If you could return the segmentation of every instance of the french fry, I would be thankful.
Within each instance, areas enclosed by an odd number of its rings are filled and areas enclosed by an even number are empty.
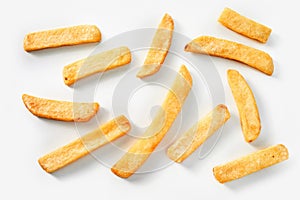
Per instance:
[[[257,49],[241,44],[231,41],[216,38],[209,36],[202,36],[195,39],[185,46],[185,51],[197,53],[202,54],[207,54],[224,58],[235,60],[241,62],[250,66],[268,75],[272,75],[274,70],[273,61],[269,54]]]
[[[168,157],[174,161],[180,163],[182,162],[190,155],[201,145],[217,130],[230,118],[230,113],[225,105],[219,105],[201,120],[194,125],[177,140],[168,148],[167,153]]]
[[[160,111],[156,116],[141,138],[136,141],[130,148],[126,154],[111,168],[112,172],[118,176],[123,178],[127,178],[133,174],[144,163],[154,150],[163,138],[175,120],[177,115],[180,111],[183,104],[191,88],[192,84],[192,78],[189,72],[184,65],[180,69],[178,74],[174,82],[171,90],[169,91]]]
[[[126,47],[118,47],[89,57],[85,59],[79,60],[75,62],[64,67],[63,71],[64,83],[69,86],[75,83],[76,81],[88,76],[92,75],[96,73],[103,72],[122,66],[123,66],[131,62],[131,55],[130,50]]]
[[[26,94],[22,94],[22,99],[27,109],[33,114],[39,117],[56,120],[72,122],[70,121],[87,121],[91,119],[95,115],[99,109],[99,103],[81,103],[62,101],[45,99],[32,96]]]
[[[227,74],[229,86],[230,86],[231,90],[237,106],[238,108],[240,119],[241,125],[245,140],[248,142],[252,142],[253,141],[259,136],[261,128],[260,118],[259,113],[254,96],[251,89],[244,78],[238,71],[234,70],[228,70]]]
[[[281,162],[288,159],[289,155],[288,150],[283,144],[277,144],[279,145],[272,146],[245,156],[238,159],[222,165],[213,168],[213,173],[216,179],[221,183],[223,183],[237,179],[258,171],[265,168]]]
[[[225,8],[219,18],[218,21],[226,27],[238,33],[247,37],[258,41],[262,43],[266,43],[272,31],[273,30],[269,28],[250,19],[241,15],[233,10],[229,8]]]
[[[142,78],[152,75],[160,70],[161,67],[166,57],[171,44],[172,36],[174,28],[174,22],[172,18],[172,17],[167,14],[165,14],[160,24],[152,41],[151,47],[144,62],[144,64],[140,70],[137,75],[137,77]]]
[[[40,158],[38,161],[40,165],[46,172],[51,173],[56,171],[70,164],[93,151],[106,144],[126,134],[130,129],[130,124],[126,117],[121,115],[103,125],[97,129],[83,136],[64,146],[59,148],[52,152]]]
[[[101,40],[101,32],[96,26],[92,25],[81,25],[77,26],[56,29],[37,32],[27,34],[24,39],[24,50],[28,52],[50,48],[74,45],[89,43],[98,42]]]

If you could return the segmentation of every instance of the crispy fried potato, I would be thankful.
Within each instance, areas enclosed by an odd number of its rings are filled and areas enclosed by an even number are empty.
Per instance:
[[[88,76],[92,75],[96,73],[103,72],[122,66],[123,66],[131,62],[131,55],[130,50],[126,47],[119,47],[111,50],[106,51],[75,62],[64,67],[63,74],[65,84],[69,86],[75,83],[76,81]]]
[[[62,147],[61,147],[54,151],[40,158],[38,161],[40,165],[46,172],[50,173],[54,172],[59,169],[66,166],[71,163],[86,155],[100,147],[124,135],[129,131],[131,127],[129,122],[125,116],[120,116],[103,125],[97,129],[89,133]]]
[[[154,119],[142,137],[135,142],[124,156],[111,168],[112,172],[118,176],[123,178],[127,178],[133,174],[144,163],[154,150],[163,138],[175,120],[177,115],[180,111],[183,104],[191,88],[192,84],[192,78],[189,72],[184,65],[180,69],[178,74],[174,82],[171,90],[169,91],[160,111],[159,111]]]
[[[219,18],[218,21],[226,27],[234,31],[247,37],[258,41],[262,43],[266,43],[271,33],[272,29],[269,28],[252,20],[248,18],[243,16],[229,8],[225,8]]]
[[[158,72],[162,65],[166,57],[171,44],[172,36],[174,28],[174,22],[172,18],[172,17],[167,14],[165,14],[160,24],[152,41],[151,47],[144,62],[144,64],[140,70],[137,75],[137,77],[142,78],[152,75],[157,72]]]
[[[217,130],[230,118],[230,113],[225,105],[219,105],[201,120],[194,125],[177,140],[168,148],[167,153],[168,157],[174,161],[179,163],[183,161],[197,149],[201,145]]]
[[[101,33],[99,29],[93,25],[81,25],[77,26],[62,28],[31,33],[27,34],[24,39],[24,50],[28,52],[32,51],[58,47],[74,45],[89,43],[98,42],[101,40]]]
[[[283,144],[277,144],[279,145],[272,146],[267,148],[253,153],[230,162],[223,165],[217,166],[213,168],[213,173],[216,179],[221,183],[223,183],[237,179],[258,171],[265,168],[281,162],[288,159],[289,155],[288,150]]]
[[[230,59],[238,61],[248,65],[268,75],[272,75],[274,70],[273,61],[270,55],[260,50],[249,47],[245,45],[230,41],[216,38],[209,36],[202,36],[195,39],[191,42],[185,46],[185,51],[203,54],[207,54],[211,55]]]
[[[253,141],[259,136],[261,128],[260,118],[259,113],[254,96],[251,89],[244,78],[238,71],[234,70],[228,70],[227,76],[228,78],[228,82],[235,100],[239,112],[241,125],[245,140],[248,142],[252,142]]]
[[[76,121],[87,121],[91,119],[95,115],[99,109],[99,103],[81,103],[62,101],[52,100],[41,98],[36,97],[25,94],[23,94],[22,99],[27,109],[33,114],[39,117],[63,121],[69,121],[67,122]]]

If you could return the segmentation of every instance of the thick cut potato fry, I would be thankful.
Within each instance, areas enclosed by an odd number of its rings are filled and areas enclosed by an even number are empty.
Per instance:
[[[131,55],[130,50],[126,47],[119,47],[111,50],[106,51],[75,62],[64,67],[63,74],[65,84],[69,86],[75,83],[76,81],[88,76],[92,75],[96,73],[103,72],[122,66],[123,66],[131,62]]]
[[[229,8],[225,8],[219,18],[218,21],[226,27],[234,31],[247,37],[258,41],[262,43],[266,43],[271,33],[272,29],[269,28],[252,20],[248,18],[243,16]]]
[[[79,121],[77,122],[83,121],[87,121],[91,119],[95,115],[99,109],[99,103],[81,103],[62,101],[45,99],[32,96],[23,93],[22,99],[27,109],[33,114],[39,117],[63,121]]]
[[[192,78],[189,72],[183,64],[174,82],[171,90],[169,91],[160,111],[156,116],[144,134],[142,138],[138,139],[130,148],[126,154],[112,167],[111,171],[118,176],[123,178],[127,178],[133,174],[144,163],[154,150],[163,138],[175,120],[177,115],[180,111],[183,104],[191,88],[192,84]]]
[[[198,122],[193,126],[186,132],[168,148],[167,153],[168,157],[174,161],[179,163],[183,161],[197,149],[201,145],[217,130],[230,118],[230,113],[225,105],[218,105],[217,107],[203,118],[203,119]]]
[[[265,168],[281,162],[288,159],[289,155],[288,150],[283,144],[277,144],[279,145],[272,146],[245,156],[238,159],[230,162],[223,165],[217,166],[213,168],[213,173],[216,179],[221,183],[223,183],[237,179],[258,171]]]
[[[216,38],[209,36],[202,36],[195,39],[191,42],[185,46],[185,51],[203,54],[207,54],[224,58],[226,58],[238,61],[248,65],[268,75],[272,75],[274,70],[273,61],[269,54],[262,51],[245,45],[230,41]]]
[[[230,87],[238,109],[240,117],[241,125],[245,140],[248,142],[252,142],[253,141],[259,136],[261,128],[260,118],[259,113],[254,96],[251,89],[244,78],[238,71],[234,70],[228,70],[227,76],[228,78],[228,82]]]
[[[38,50],[49,48],[53,48],[57,47],[74,45],[81,44],[97,42],[101,41],[101,32],[96,26],[92,25],[81,25],[77,26],[62,28],[31,33],[27,34],[24,39],[24,50],[28,52]]]
[[[157,30],[152,42],[150,50],[149,49],[145,62],[144,60],[144,64],[140,70],[137,75],[137,77],[142,78],[149,76],[159,71],[166,57],[171,44],[172,36],[174,28],[174,22],[172,18],[167,14],[165,14]]]
[[[97,129],[93,131],[58,149],[40,158],[38,161],[40,165],[46,172],[50,173],[54,172],[59,169],[66,166],[71,163],[86,155],[100,147],[122,136],[128,132],[131,128],[129,122],[125,116],[120,116],[103,125]]]

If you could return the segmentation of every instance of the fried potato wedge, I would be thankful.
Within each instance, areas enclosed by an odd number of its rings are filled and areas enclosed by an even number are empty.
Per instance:
[[[272,75],[274,68],[273,61],[270,55],[260,50],[241,44],[231,41],[220,39],[214,37],[208,36],[200,36],[189,43],[185,47],[185,51],[190,52],[202,54],[206,54],[234,60],[241,62],[250,66],[251,67],[256,69],[268,75]]]
[[[124,135],[129,131],[131,127],[129,122],[126,117],[121,115],[103,125],[97,129],[83,136],[64,146],[59,148],[52,152],[40,158],[38,161],[40,165],[46,172],[51,173],[64,167],[95,150],[104,145]]]
[[[168,148],[167,153],[168,157],[174,161],[180,163],[182,162],[190,155],[201,145],[216,131],[230,118],[230,114],[226,106],[221,104],[216,107],[201,120],[194,125],[177,140]]]
[[[174,82],[171,90],[169,91],[160,111],[157,114],[154,119],[141,138],[136,141],[129,149],[127,153],[111,168],[112,172],[118,176],[123,178],[127,178],[137,171],[148,158],[158,145],[161,141],[175,120],[177,115],[180,111],[187,96],[192,86],[192,78],[187,68],[183,65],[180,69],[178,74]]]
[[[160,70],[161,67],[166,57],[171,44],[172,37],[174,28],[174,22],[171,16],[167,14],[165,14],[160,24],[152,41],[151,47],[144,62],[144,64],[140,70],[137,74],[137,77],[142,78],[152,75]]]
[[[229,8],[225,8],[219,18],[218,21],[226,27],[242,35],[247,37],[258,41],[262,43],[266,43],[272,31],[272,29],[254,21],[246,17],[241,15],[233,10]]]
[[[79,60],[64,67],[63,71],[64,83],[69,86],[75,83],[76,81],[88,76],[101,72],[103,72],[114,69],[118,67],[123,66],[131,62],[131,55],[130,50],[126,47],[118,47],[89,57],[85,59]]]
[[[97,42],[101,41],[101,33],[97,26],[93,25],[81,25],[77,26],[56,29],[30,33],[25,36],[23,46],[24,46],[24,50],[28,52],[50,48],[75,45],[82,44]]]
[[[279,145],[272,146],[245,156],[238,159],[222,165],[213,168],[213,173],[216,179],[221,183],[223,183],[237,179],[258,171],[265,168],[281,162],[288,159],[289,155],[288,150],[283,144],[277,144]]]
[[[50,119],[70,122],[75,121],[87,121],[91,119],[95,115],[99,109],[99,103],[81,103],[62,101],[45,99],[32,96],[26,94],[22,94],[22,99],[27,109],[33,114],[39,117]]]
[[[254,96],[251,89],[244,78],[238,71],[234,70],[228,70],[227,74],[228,82],[230,87],[237,106],[238,108],[240,119],[241,125],[245,140],[248,142],[252,142],[253,141],[259,136],[261,128],[260,118],[259,113]]]

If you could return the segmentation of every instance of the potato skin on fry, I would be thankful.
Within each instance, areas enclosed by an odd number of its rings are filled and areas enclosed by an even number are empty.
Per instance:
[[[253,93],[251,89],[244,78],[238,71],[234,70],[228,70],[227,74],[229,86],[230,86],[231,90],[237,106],[238,108],[240,119],[242,129],[244,136],[246,142],[251,142],[255,140],[256,140],[259,135],[261,130],[261,126],[259,113]]]
[[[93,25],[81,25],[77,26],[69,27],[42,31],[38,32],[30,33],[25,36],[23,46],[24,46],[24,50],[28,52],[50,48],[75,45],[82,44],[97,42],[101,41],[101,33],[97,26]]]
[[[229,8],[225,8],[219,18],[218,21],[226,27],[234,31],[251,39],[252,39],[256,40],[262,43],[266,43],[272,31],[273,30],[269,28],[250,19],[241,15],[233,10]]]
[[[238,159],[219,166],[213,167],[213,173],[216,179],[221,183],[225,183],[245,176],[258,171],[265,168],[281,162],[288,159],[289,155],[288,150],[283,144],[277,144],[279,145],[272,146],[258,151],[245,156]]]
[[[185,51],[190,52],[202,54],[206,54],[219,57],[235,60],[248,65],[268,75],[272,75],[274,68],[273,61],[270,55],[262,51],[242,44],[227,40],[217,38],[209,36],[200,36],[189,43],[185,47]]]
[[[83,136],[64,146],[59,148],[52,152],[40,158],[38,161],[41,167],[48,173],[52,173],[74,162],[84,156],[104,145],[126,134],[131,128],[130,124],[128,120],[125,116],[121,115],[110,121],[106,123],[97,129]]]
[[[56,120],[70,122],[76,121],[78,122],[82,122],[90,120],[99,110],[99,103],[82,103],[62,101],[45,99],[32,96],[23,93],[22,98],[23,102],[27,109],[33,114],[39,117]]]

